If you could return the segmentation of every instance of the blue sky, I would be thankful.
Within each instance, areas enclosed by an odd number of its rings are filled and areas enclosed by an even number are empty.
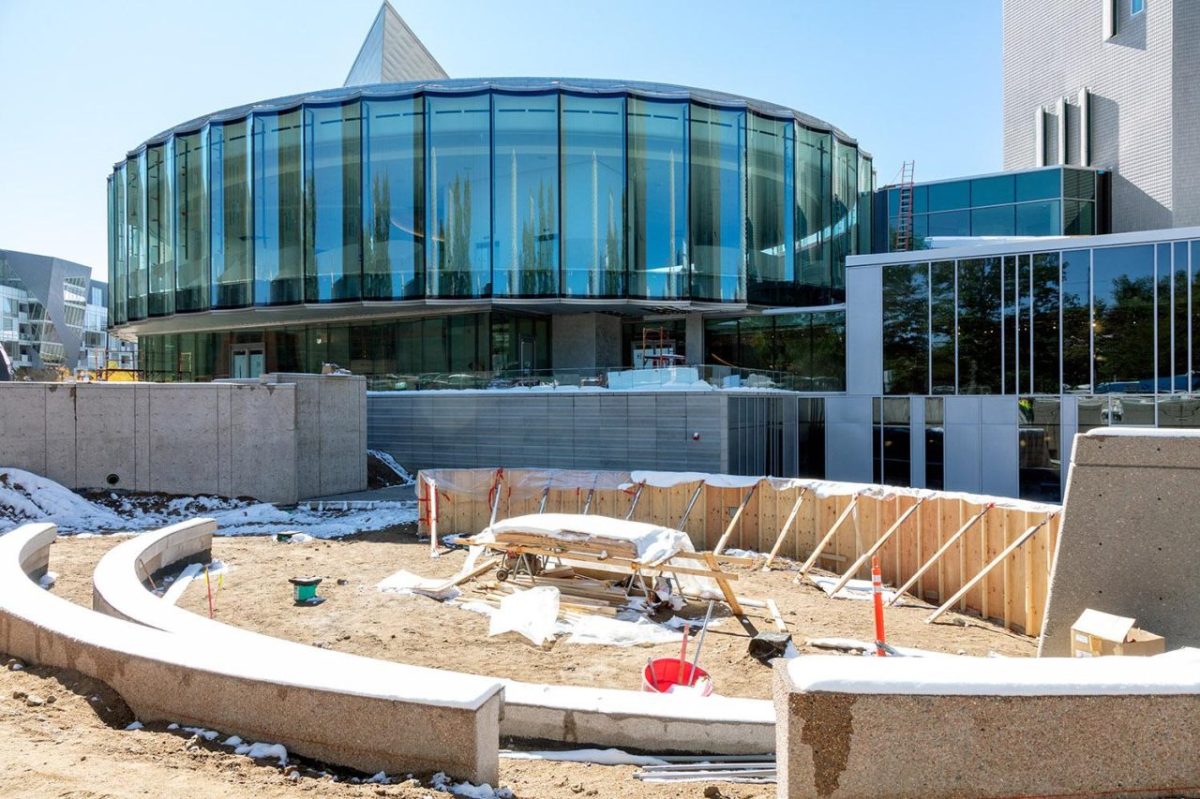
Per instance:
[[[892,181],[903,160],[916,160],[917,180],[996,171],[1001,166],[1001,0],[607,0],[597,3],[533,0],[393,0],[393,4],[452,77],[537,75],[626,78],[678,83],[748,95],[802,110],[839,126],[874,155],[879,185]],[[340,86],[378,9],[379,0],[55,0],[0,0],[0,247],[54,255],[90,265],[103,280],[106,267],[105,179],[115,161],[154,133],[210,111],[276,96]]]

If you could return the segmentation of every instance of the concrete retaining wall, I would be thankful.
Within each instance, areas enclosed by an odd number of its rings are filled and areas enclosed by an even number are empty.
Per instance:
[[[653,695],[624,690],[545,685],[503,680],[505,700],[500,732],[503,736],[571,744],[628,747],[658,751],[707,752],[726,754],[757,754],[771,751],[774,745],[774,711],[769,701],[714,697],[699,703],[687,696]],[[208,553],[215,524],[209,520],[193,520],[137,537],[112,548],[99,562],[93,576],[93,607],[107,614],[207,642],[216,649],[260,654],[264,659],[284,658],[292,669],[323,671],[331,661],[353,657],[270,637],[208,619],[157,599],[143,587],[141,580],[157,570],[189,561]],[[435,672],[453,679],[479,680],[484,678],[450,672]],[[419,673],[431,670],[408,667]],[[412,685],[422,682],[414,676]]]
[[[182,494],[245,496],[285,504],[311,497],[366,489],[365,379],[358,377],[270,375],[264,380],[221,383],[130,384],[114,383],[0,383],[0,440],[3,444],[3,465],[25,469],[73,488],[114,488]]]
[[[499,720],[503,693],[498,681],[461,674],[451,679],[438,671],[330,653],[321,669],[316,662],[292,660],[287,652],[223,646],[112,618],[64,600],[38,587],[22,569],[43,570],[57,529],[51,524],[22,526],[0,538],[0,650],[34,664],[73,669],[107,683],[120,694],[140,721],[195,724],[237,734],[248,740],[278,742],[301,755],[374,773],[381,770],[391,773],[444,771],[478,782],[497,782]]]
[[[1070,654],[1070,627],[1087,607],[1137,619],[1138,627],[1165,636],[1168,648],[1200,645],[1200,600],[1195,581],[1200,571],[1200,551],[1196,528],[1196,501],[1200,478],[1200,431],[1181,431],[1098,428],[1076,438],[1065,500],[1062,526],[1051,576],[1044,629],[1039,655],[1065,656]]]
[[[1161,658],[1114,664],[1102,662],[1132,658],[1108,658],[1089,661],[973,658],[921,659],[806,657],[775,665],[779,797],[789,799],[1014,799],[1018,797],[1172,797],[1200,795],[1200,700],[1199,663],[1194,655],[1181,667]],[[1135,686],[1137,669],[1149,680]],[[1123,681],[1133,693],[1118,694]],[[971,674],[983,670],[983,679],[971,680]],[[1176,669],[1184,681],[1170,679]],[[1070,675],[1078,668],[1078,683]]]

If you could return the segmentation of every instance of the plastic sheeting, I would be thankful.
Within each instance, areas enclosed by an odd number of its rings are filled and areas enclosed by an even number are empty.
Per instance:
[[[557,588],[549,586],[540,586],[506,596],[500,601],[499,608],[490,615],[489,637],[508,632],[516,632],[526,637],[537,647],[555,636],[560,603],[560,593]]]

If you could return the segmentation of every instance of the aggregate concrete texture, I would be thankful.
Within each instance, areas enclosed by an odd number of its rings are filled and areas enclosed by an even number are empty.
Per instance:
[[[1200,573],[1200,552],[1196,530],[1196,510],[1200,489],[1200,431],[1135,431],[1098,428],[1076,437],[1065,497],[1062,525],[1051,577],[1040,656],[1069,656],[1071,627],[1082,611],[1091,608],[1136,619],[1140,628],[1165,636],[1168,650],[1184,646],[1200,646],[1200,594],[1196,589],[1196,575]]]
[[[1040,796],[1104,797],[1108,799],[1200,796],[1200,695],[1149,695],[993,696],[869,694],[797,691],[781,659],[775,669],[775,700],[777,719],[778,798],[785,799],[993,799]]]

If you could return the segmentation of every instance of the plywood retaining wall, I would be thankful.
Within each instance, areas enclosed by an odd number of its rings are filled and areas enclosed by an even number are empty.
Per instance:
[[[859,502],[820,555],[815,566],[840,575],[883,536],[905,510],[926,499],[879,550],[884,582],[892,587],[904,584],[962,526],[991,503],[992,507],[923,574],[910,592],[936,606],[946,601],[1027,530],[1051,515],[1051,519],[964,595],[956,609],[997,622],[1008,629],[1036,636],[1041,632],[1052,560],[1060,524],[1059,506],[958,493],[819,481],[761,479],[725,547],[769,553],[801,490],[807,490],[796,519],[783,542],[778,556],[802,561],[810,555],[856,495]],[[418,479],[419,532],[429,533],[430,481],[437,486],[436,511],[438,535],[477,533],[489,524],[493,494],[500,474],[498,519],[538,512],[545,496],[544,512],[581,513],[591,492],[591,514],[625,518],[637,492],[636,473],[547,470],[440,469],[421,472]],[[631,519],[676,528],[697,488],[702,491],[683,527],[699,551],[713,549],[748,492],[748,488],[713,485],[721,476],[692,480],[663,488],[645,484]],[[869,579],[868,566],[854,576]],[[657,483],[670,474],[657,472]]]

